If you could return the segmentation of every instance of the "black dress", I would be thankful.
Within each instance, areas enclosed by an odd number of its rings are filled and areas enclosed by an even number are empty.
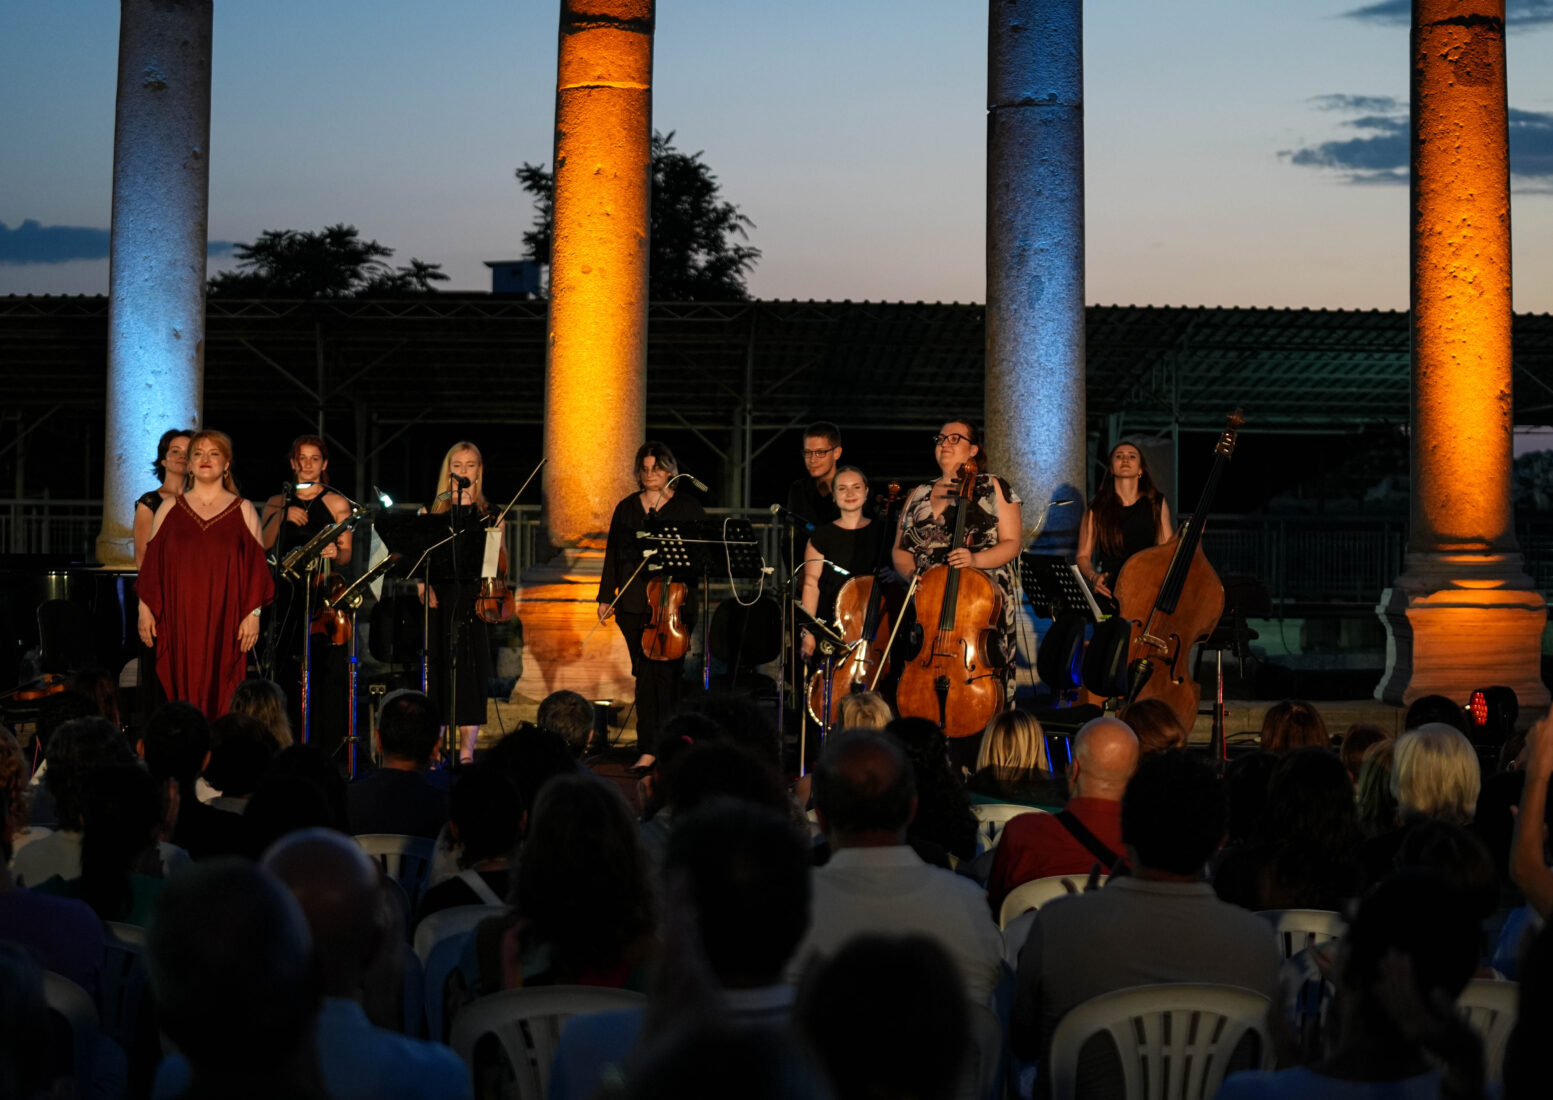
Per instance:
[[[1091,564],[1098,573],[1108,574],[1106,584],[1114,592],[1123,565],[1134,555],[1157,544],[1158,518],[1155,512],[1155,502],[1146,497],[1141,497],[1132,504],[1120,509],[1120,524],[1122,539],[1121,554],[1107,555],[1097,542]],[[1117,609],[1115,598],[1102,596],[1097,593],[1096,600],[1104,612],[1115,613]]]
[[[167,700],[156,671],[156,655],[154,643],[149,647],[140,641],[140,651],[135,710],[141,727]],[[159,490],[151,490],[137,499],[135,507],[146,507],[154,518],[163,501]]]
[[[843,528],[833,523],[824,525],[814,532],[809,541],[826,560],[846,571],[846,576],[829,567],[822,566],[818,583],[819,595],[816,617],[828,622],[834,621],[836,597],[843,585],[851,578],[872,576],[880,565],[888,562],[880,560],[881,547],[888,537],[888,525],[875,521],[859,528]]]
[[[642,508],[639,494],[633,493],[619,502],[612,515],[597,601],[605,605],[615,599],[615,620],[629,649],[636,686],[636,716],[639,752],[655,756],[660,728],[679,700],[683,682],[684,657],[666,661],[649,659],[642,651],[641,636],[652,615],[645,595],[650,573],[644,569],[631,579],[641,562],[641,552],[648,544],[635,538],[635,532],[661,525],[692,522],[706,517],[700,502],[684,494],[676,494],[650,514]],[[689,590],[684,612],[694,624],[695,578],[685,577]],[[663,573],[651,573],[651,577],[662,577]]]
[[[472,544],[484,545],[482,532],[491,520],[487,510],[475,505],[454,505],[449,515],[450,530],[457,530],[462,551],[456,560],[461,570],[458,580],[432,583],[438,605],[430,610],[428,640],[428,692],[440,715],[447,715],[450,695],[456,693],[455,718],[457,726],[477,726],[485,724],[492,674],[492,662],[488,625],[475,615],[474,603],[481,586],[478,565],[481,555],[467,548]],[[454,686],[450,641],[456,638],[457,663],[456,682]],[[450,575],[433,559],[433,577]]]

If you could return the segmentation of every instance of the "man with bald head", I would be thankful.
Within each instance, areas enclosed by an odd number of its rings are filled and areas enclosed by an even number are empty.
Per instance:
[[[956,963],[971,1001],[985,1003],[1001,973],[1002,937],[986,909],[983,893],[971,880],[925,863],[906,843],[906,830],[918,807],[913,772],[899,744],[885,732],[852,730],[829,739],[813,774],[813,795],[818,819],[832,850],[829,862],[813,871],[811,925],[788,970],[794,982],[815,959],[832,955],[857,934],[924,934],[940,943]]]
[[[1137,738],[1129,726],[1115,717],[1099,717],[1082,726],[1075,736],[1069,776],[1069,802],[1060,814],[1025,814],[1008,821],[997,847],[986,895],[994,913],[998,913],[1008,893],[1017,885],[1044,877],[1087,874],[1098,864],[1106,875],[1122,860],[1121,798],[1140,758]]]
[[[363,975],[379,951],[393,948],[379,920],[379,882],[377,866],[350,837],[327,829],[315,828],[290,833],[268,849],[261,868],[280,882],[299,905],[312,938],[313,964],[323,996],[315,1027],[319,1073],[330,1100],[381,1098],[467,1100],[473,1093],[467,1067],[443,1044],[412,1039],[372,1026],[358,1001]],[[175,1054],[159,1068],[154,1096],[180,1096],[187,1081],[187,1065]]]

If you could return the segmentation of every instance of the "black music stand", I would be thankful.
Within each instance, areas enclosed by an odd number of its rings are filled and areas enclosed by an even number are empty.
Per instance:
[[[345,518],[333,522],[316,533],[306,542],[288,550],[284,556],[277,556],[275,563],[275,579],[277,583],[288,581],[300,589],[302,619],[300,665],[301,671],[299,733],[301,743],[310,744],[312,699],[311,663],[314,575],[319,567],[324,550],[354,526],[364,515],[359,508],[353,507]],[[294,601],[290,606],[294,614],[296,609]],[[277,629],[285,630],[282,623]]]
[[[748,520],[729,517],[724,519],[712,518],[681,523],[663,523],[647,527],[638,537],[658,550],[657,561],[647,567],[651,571],[684,577],[699,574],[702,582],[702,690],[710,690],[710,649],[709,639],[710,615],[709,579],[713,572],[728,576],[730,580],[761,577],[766,571],[759,540]]]
[[[830,718],[832,707],[832,688],[836,661],[839,655],[851,652],[854,647],[866,644],[866,639],[861,639],[856,643],[850,643],[831,626],[810,613],[800,602],[795,600],[793,606],[799,628],[808,631],[815,640],[815,651],[822,659],[822,706],[820,726],[820,739],[822,747],[831,727]],[[805,748],[805,723],[800,726],[799,758],[802,762]]]
[[[357,697],[360,643],[357,623],[358,613],[370,586],[374,581],[393,572],[402,562],[402,556],[396,553],[391,553],[365,572],[336,596],[323,600],[323,608],[330,611],[341,609],[347,610],[351,617],[351,651],[348,668],[348,700],[346,736],[342,744],[347,753],[347,779],[354,780],[357,775],[360,738],[357,733],[358,721],[358,702]]]
[[[1038,674],[1057,700],[1078,686],[1080,681],[1075,671],[1087,627],[1104,616],[1076,566],[1060,556],[1042,555],[1025,552],[1019,558],[1020,583],[1026,599],[1037,617],[1050,619],[1052,623],[1041,643],[1035,663]]]

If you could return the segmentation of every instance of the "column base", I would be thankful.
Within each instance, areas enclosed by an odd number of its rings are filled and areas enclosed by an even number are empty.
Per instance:
[[[626,644],[614,622],[598,623],[595,597],[602,571],[603,551],[593,549],[567,549],[546,564],[525,571],[516,595],[517,613],[522,623],[524,644],[523,673],[513,693],[538,701],[556,690],[575,690],[590,699],[634,699],[635,685]]]
[[[1393,586],[1383,591],[1376,611],[1386,631],[1386,670],[1373,695],[1376,699],[1402,707],[1427,694],[1440,694],[1464,703],[1473,689],[1495,685],[1512,687],[1523,710],[1548,707],[1551,696],[1541,677],[1542,638],[1547,619],[1547,603],[1523,571],[1520,554],[1408,554],[1404,571]]]

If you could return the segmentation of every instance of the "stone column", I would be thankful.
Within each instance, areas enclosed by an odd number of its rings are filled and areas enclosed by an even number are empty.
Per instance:
[[[98,561],[117,568],[133,565],[133,502],[155,482],[149,471],[160,435],[169,428],[197,426],[202,410],[207,236],[208,157],[212,42],[212,0],[122,0],[115,124],[103,527],[95,545]]]
[[[525,576],[521,600],[525,644],[524,673],[517,692],[534,700],[561,686],[599,697],[630,695],[629,660],[614,624],[599,628],[583,651],[583,638],[596,620],[594,597],[609,520],[615,504],[634,489],[633,459],[644,438],[651,138],[651,94],[654,0],[562,0],[560,12],[553,231],[545,408],[544,525],[558,558]]]
[[[1411,290],[1412,364],[1410,537],[1403,572],[1382,595],[1378,611],[1387,630],[1387,668],[1375,697],[1400,705],[1434,692],[1464,702],[1471,689],[1496,683],[1514,687],[1523,707],[1546,707],[1550,697],[1540,678],[1541,639],[1548,609],[1525,572],[1514,533],[1512,493],[1511,247],[1503,0],[1414,0],[1412,31]]]
[[[989,29],[987,192],[986,428],[993,469],[1007,477],[1023,497],[1025,526],[1035,527],[1049,502],[1075,501],[1049,510],[1041,541],[1049,553],[1071,552],[1075,548],[1085,492],[1085,357],[1082,0],[990,0]]]

